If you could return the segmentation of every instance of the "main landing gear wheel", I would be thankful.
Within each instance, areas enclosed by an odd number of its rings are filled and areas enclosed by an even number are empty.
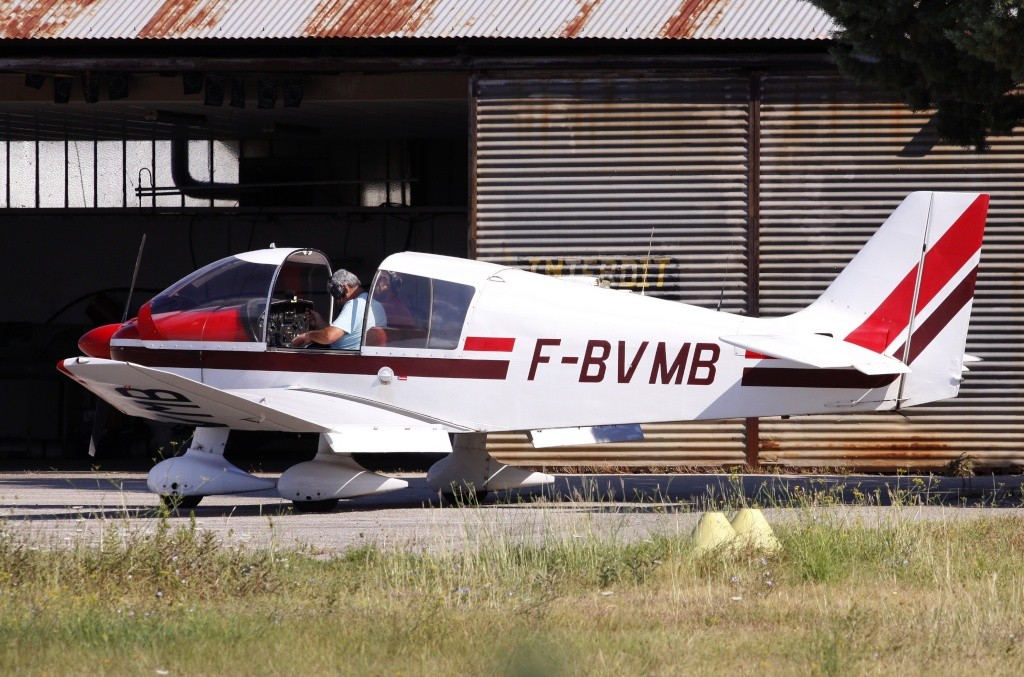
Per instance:
[[[170,495],[160,495],[160,501],[162,508],[170,512],[174,512],[191,510],[197,507],[202,500],[202,496],[184,496],[172,494]]]
[[[440,495],[445,504],[457,507],[481,505],[489,492],[485,490],[481,491],[458,490],[454,492],[441,492]]]
[[[333,511],[338,505],[340,499],[324,499],[322,500],[300,501],[292,501],[294,511],[302,513],[324,513]]]

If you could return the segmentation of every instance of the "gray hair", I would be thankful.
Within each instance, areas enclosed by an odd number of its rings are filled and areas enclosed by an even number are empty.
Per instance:
[[[331,280],[339,286],[360,287],[361,283],[358,277],[354,274],[344,269],[338,269],[331,275]]]

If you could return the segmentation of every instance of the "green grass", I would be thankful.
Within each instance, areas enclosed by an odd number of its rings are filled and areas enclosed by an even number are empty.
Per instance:
[[[635,543],[608,542],[591,534],[564,537],[545,535],[540,546],[511,533],[485,533],[464,549],[422,553],[369,546],[332,556],[305,549],[247,549],[224,545],[194,524],[173,529],[165,520],[149,535],[113,523],[100,543],[53,546],[0,529],[0,674],[475,674],[534,675],[763,673],[767,674],[958,673],[1014,674],[1024,658],[1024,518],[919,523],[897,518],[878,528],[843,524],[808,509],[798,519],[775,528],[784,548],[777,555],[721,552],[695,558],[689,538],[658,537]]]

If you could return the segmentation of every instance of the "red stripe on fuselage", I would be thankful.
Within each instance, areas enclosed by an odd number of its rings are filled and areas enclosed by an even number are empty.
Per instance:
[[[930,302],[980,249],[989,199],[988,195],[980,195],[926,253],[924,259],[924,267],[918,299],[918,312]],[[889,295],[867,319],[846,337],[845,341],[880,352],[884,349],[885,345],[878,345],[878,337],[886,337],[886,341],[904,331],[909,324],[915,286],[918,274],[918,266],[914,266]]]
[[[470,336],[465,339],[464,350],[469,351],[494,352],[512,352],[515,344],[515,338],[495,337],[476,337]]]
[[[509,361],[448,358],[423,358],[380,356],[369,356],[320,350],[251,352],[167,350],[138,347],[113,347],[112,359],[132,362],[151,367],[267,371],[364,375],[375,375],[383,367],[390,367],[399,378],[407,377],[502,380],[507,377]]]

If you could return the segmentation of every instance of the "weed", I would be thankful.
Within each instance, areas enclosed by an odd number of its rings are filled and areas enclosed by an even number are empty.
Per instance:
[[[961,453],[960,455],[946,463],[943,469],[943,474],[952,477],[973,477],[975,473],[976,459],[965,453]]]

